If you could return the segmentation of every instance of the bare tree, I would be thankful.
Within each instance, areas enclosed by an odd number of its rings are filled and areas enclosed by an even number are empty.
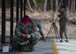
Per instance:
[[[35,8],[35,11],[37,11],[38,6],[36,2],[36,0],[32,0],[34,4]]]
[[[0,0],[0,9],[2,6],[2,0]]]
[[[73,12],[73,0],[71,2],[71,12]]]
[[[40,4],[38,8],[38,11],[42,12],[44,10],[43,6],[44,8],[44,0],[41,0]]]
[[[68,9],[70,12],[70,2],[72,1],[69,0],[68,3]]]
[[[49,0],[45,0],[44,3],[44,13],[46,11],[47,5],[47,1]]]
[[[55,5],[56,12],[57,11],[58,5],[58,1],[60,0],[55,0],[56,4]]]
[[[31,6],[30,3],[30,1],[28,0],[27,1],[28,6],[31,11],[34,11]]]
[[[75,0],[73,0],[73,5],[74,3],[73,8],[74,13],[75,11]]]

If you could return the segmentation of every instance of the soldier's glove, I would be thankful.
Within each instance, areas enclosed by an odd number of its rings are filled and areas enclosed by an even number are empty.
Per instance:
[[[22,37],[25,38],[29,38],[32,37],[28,34],[22,34]]]

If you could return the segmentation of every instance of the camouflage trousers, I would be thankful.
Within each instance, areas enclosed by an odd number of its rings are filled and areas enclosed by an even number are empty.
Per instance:
[[[33,46],[37,44],[37,38],[34,38],[32,37],[28,39],[28,43],[23,45],[21,45],[19,44],[23,42],[21,40],[17,38],[13,38],[12,41],[12,48],[15,52],[17,50],[21,51],[23,47],[24,46],[31,49],[32,50],[33,50]]]
[[[64,36],[67,40],[68,39],[67,34],[67,27],[65,26],[66,27],[60,26],[60,37],[62,40]]]

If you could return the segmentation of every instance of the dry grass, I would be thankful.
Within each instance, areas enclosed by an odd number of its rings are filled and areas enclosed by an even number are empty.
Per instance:
[[[51,25],[51,23],[49,22],[52,18],[52,15],[51,10],[50,12],[46,12],[42,13],[38,12],[27,12],[25,13],[34,19],[37,19],[41,21],[42,28],[45,36],[46,36],[48,32]],[[69,38],[72,38],[76,36],[76,28],[75,30],[76,26],[76,25],[70,24],[70,26],[68,28],[68,33],[70,34],[67,34],[71,37]],[[6,23],[6,35],[9,35],[10,33],[10,28],[9,30],[10,26],[10,22],[8,21]],[[69,19],[73,21],[74,20],[75,20],[76,20],[76,13],[72,14],[74,13],[70,13],[69,18]],[[11,19],[10,18],[10,14],[9,10],[7,10],[6,15],[7,18],[5,19],[7,20]],[[0,35],[1,33],[1,10],[0,12]],[[16,15],[16,11],[14,11],[14,19],[15,21]],[[54,36],[54,32],[52,32],[48,35]],[[54,17],[55,15],[55,20],[57,16],[57,13],[55,13]],[[14,22],[14,29],[15,31],[15,27],[16,23]],[[59,28],[59,24],[57,23],[58,28]],[[73,22],[76,22],[76,21],[75,21]],[[70,33],[70,31],[71,31],[71,32]]]

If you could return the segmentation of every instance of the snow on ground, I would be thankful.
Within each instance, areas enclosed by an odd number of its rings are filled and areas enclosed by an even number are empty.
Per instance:
[[[56,49],[57,47],[58,54],[65,54],[63,53],[68,54],[76,54],[76,39],[69,39],[69,42],[65,42],[65,38],[64,41],[60,43],[58,39],[54,39],[55,42],[54,42],[56,45]],[[30,52],[12,52],[9,54],[49,54],[53,53],[53,50],[51,46],[52,46],[50,43],[50,37],[49,40],[48,38],[46,42],[42,41],[39,41],[34,48],[34,51]]]
[[[61,42],[55,42],[58,52],[58,54],[76,54],[76,39],[69,39],[69,42],[68,43],[66,42],[65,41],[60,43]]]

